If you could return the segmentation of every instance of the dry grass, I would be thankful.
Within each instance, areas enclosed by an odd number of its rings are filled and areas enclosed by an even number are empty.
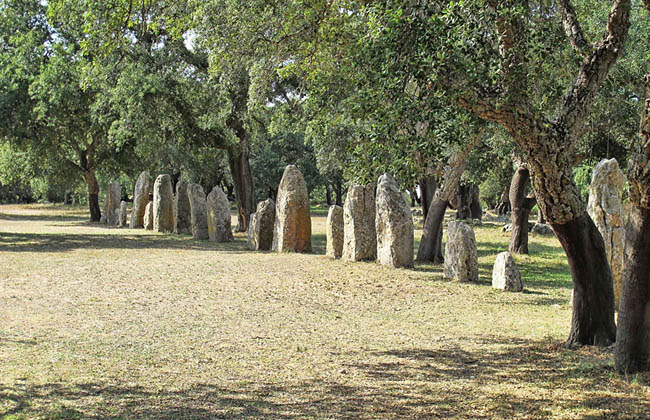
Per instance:
[[[560,346],[568,332],[570,283],[563,252],[554,238],[531,237],[531,256],[516,258],[524,275],[525,293],[505,294],[488,287],[494,254],[506,249],[508,238],[495,222],[476,227],[481,271],[481,284],[459,284],[442,281],[440,266],[419,266],[414,270],[393,270],[370,263],[345,263],[320,256],[246,252],[244,235],[236,235],[235,242],[226,245],[136,230],[109,228],[87,223],[85,211],[53,206],[0,206],[0,419],[243,419],[266,418],[307,419],[475,418],[562,419],[646,419],[650,410],[650,389],[647,376],[622,379],[613,372],[612,351],[589,348],[569,352]],[[324,253],[324,214],[313,217],[315,252]]]

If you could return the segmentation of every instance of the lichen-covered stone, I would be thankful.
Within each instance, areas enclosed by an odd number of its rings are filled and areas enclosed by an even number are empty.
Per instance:
[[[523,290],[523,285],[520,272],[510,252],[506,251],[498,254],[493,267],[492,278],[492,287],[507,291],[519,292]]]
[[[192,233],[191,226],[191,213],[190,204],[187,192],[188,185],[185,181],[181,180],[176,183],[176,193],[174,197],[174,233],[179,234],[188,234]]]
[[[366,186],[355,185],[349,187],[344,205],[344,243],[342,255],[342,259],[348,261],[375,260],[377,255],[377,242],[375,224],[375,187],[371,184]]]
[[[376,192],[376,214],[375,225],[377,241],[377,259],[380,264],[396,267],[413,267],[413,254],[414,232],[412,216],[409,204],[399,189],[397,182],[388,174],[383,174],[378,181]]]
[[[173,203],[174,199],[170,176],[166,174],[157,176],[154,184],[153,193],[153,231],[160,232],[171,233],[174,229],[174,224]]]
[[[120,203],[118,219],[118,226],[121,227],[127,227],[127,202],[125,201],[121,201]]]
[[[326,228],[326,255],[331,258],[337,259],[341,258],[342,254],[344,239],[344,232],[343,209],[341,206],[335,205],[329,206]]]
[[[447,279],[460,282],[478,282],[478,263],[476,242],[474,232],[471,227],[459,221],[453,221],[448,224],[447,241],[445,246],[444,267],[444,277]]]
[[[138,178],[135,185],[133,199],[133,206],[129,223],[130,228],[144,228],[144,218],[146,207],[149,202],[150,186],[150,176],[148,171],[143,171]]]
[[[617,309],[621,294],[622,280],[624,268],[624,251],[625,233],[622,200],[622,195],[625,178],[615,158],[601,160],[594,168],[589,193],[588,212],[604,239],[606,252],[612,272],[614,285],[615,305]]]
[[[311,223],[308,192],[305,180],[296,165],[288,165],[285,169],[278,189],[276,205],[276,214],[274,226],[274,235],[272,249],[279,252],[311,252],[312,248],[311,239]]]
[[[531,233],[538,235],[546,236],[550,236],[554,235],[554,232],[552,228],[549,224],[537,223],[535,224],[534,224],[531,230]]]
[[[153,224],[154,220],[153,211],[153,201],[149,201],[145,207],[144,224],[144,229],[149,230],[153,230]]]
[[[251,215],[248,231],[248,246],[250,250],[271,250],[273,244],[273,240],[275,220],[275,215],[276,211],[275,206],[275,202],[270,198],[264,201],[260,201],[257,206],[256,212]]]
[[[206,195],[200,184],[189,184],[187,187],[187,195],[190,208],[190,216],[191,232],[194,239],[204,240],[209,239],[207,203]]]
[[[119,220],[119,211],[117,212],[114,210],[120,208],[121,194],[121,187],[119,181],[115,181],[109,185],[106,195],[105,200],[102,217],[99,222],[108,224],[110,226],[114,226],[118,224]]]
[[[207,197],[208,231],[210,241],[225,242],[233,241],[233,237],[231,229],[231,223],[230,204],[227,197],[223,191],[219,186],[215,186]]]

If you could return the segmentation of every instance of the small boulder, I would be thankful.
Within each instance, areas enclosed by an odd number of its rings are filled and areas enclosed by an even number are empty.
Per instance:
[[[278,189],[276,205],[276,214],[274,227],[273,250],[280,252],[311,252],[312,248],[311,239],[311,223],[308,192],[305,180],[299,169],[294,165],[288,165],[285,169]]]
[[[231,223],[230,204],[224,192],[219,186],[215,186],[207,197],[208,231],[210,241],[225,242],[233,241],[233,237],[231,229]]]
[[[523,290],[523,285],[520,273],[512,255],[507,251],[498,254],[493,267],[492,280],[492,287],[507,291],[519,292]]]
[[[190,216],[191,232],[194,239],[205,240],[209,239],[207,203],[205,193],[200,184],[188,184],[186,191],[190,208]]]
[[[118,225],[120,227],[127,227],[127,202],[125,201],[121,201],[120,204],[119,211],[119,215],[118,220],[119,218]]]
[[[170,176],[166,174],[157,176],[154,184],[153,195],[153,231],[160,232],[171,233],[174,229],[174,222],[173,205],[174,199]]]
[[[375,260],[377,255],[377,241],[375,223],[375,216],[376,212],[375,203],[375,190],[374,185],[370,184],[366,186],[354,185],[349,187],[343,209],[344,211],[344,243],[342,255],[342,260],[349,261]]]
[[[464,223],[459,221],[453,221],[448,224],[447,241],[445,246],[444,267],[444,277],[447,279],[460,282],[478,282],[478,263],[476,242],[474,232],[471,227]]]
[[[181,180],[176,183],[176,193],[174,199],[174,233],[179,234],[192,234],[191,225],[191,213],[190,204],[187,191],[188,185],[185,181]]]
[[[380,264],[396,267],[413,267],[413,255],[414,233],[412,214],[408,203],[400,191],[397,183],[391,175],[385,173],[379,178],[376,191],[376,214],[375,225],[377,240],[377,259]]]
[[[272,250],[275,219],[275,202],[270,198],[264,201],[260,201],[257,206],[256,212],[251,215],[248,232],[248,246],[250,250]]]
[[[146,207],[149,201],[150,187],[150,176],[148,171],[143,171],[138,178],[135,185],[133,199],[133,206],[129,223],[129,228],[144,228],[144,218]]]
[[[344,239],[344,232],[343,209],[341,206],[335,205],[329,206],[326,229],[326,256],[336,259],[341,258],[342,254]]]
[[[153,230],[153,224],[154,220],[153,213],[153,201],[149,201],[145,207],[144,224],[144,229],[149,230]]]
[[[534,224],[534,225],[530,231],[534,234],[545,236],[549,236],[554,235],[554,232],[552,228],[549,224],[545,224],[538,223]]]

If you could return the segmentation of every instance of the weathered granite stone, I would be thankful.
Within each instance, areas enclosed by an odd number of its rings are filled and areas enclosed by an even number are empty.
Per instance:
[[[312,248],[311,239],[311,223],[308,193],[306,183],[299,169],[294,165],[288,165],[285,169],[278,189],[276,205],[276,211],[272,249],[279,252],[311,252]]]
[[[118,221],[118,226],[121,227],[127,227],[127,202],[125,201],[121,201],[120,203]]]
[[[385,173],[379,178],[376,191],[376,215],[375,224],[377,240],[377,259],[380,264],[396,267],[413,267],[413,253],[414,235],[413,220],[409,204],[401,192],[397,183],[391,175]]]
[[[130,228],[144,228],[144,222],[145,208],[149,201],[150,187],[150,176],[148,171],[143,171],[138,178],[135,185],[133,199],[133,206],[129,223]]]
[[[377,253],[377,242],[375,224],[375,187],[371,184],[366,186],[356,185],[349,187],[344,205],[344,243],[342,255],[342,259],[348,261],[375,260]]]
[[[341,206],[333,205],[329,207],[326,228],[326,254],[328,257],[337,259],[341,258],[342,254],[344,239],[344,232],[343,209]]]
[[[205,193],[200,184],[188,184],[186,191],[190,207],[190,216],[191,232],[194,239],[205,240],[209,239],[208,220],[207,202]]]
[[[224,192],[219,186],[215,186],[207,197],[208,227],[209,239],[213,241],[222,242],[232,241],[233,237],[231,229],[231,223],[230,204]]]
[[[275,208],[275,202],[270,198],[264,201],[260,201],[257,206],[256,212],[251,215],[248,232],[248,247],[252,250],[271,250],[273,243],[273,239],[276,209]]]
[[[186,182],[181,180],[176,183],[176,193],[174,197],[174,233],[179,234],[192,234],[191,225],[191,215],[190,204],[187,191],[188,186]]]
[[[478,282],[478,264],[476,242],[474,232],[471,227],[459,221],[453,221],[448,224],[447,241],[445,246],[444,267],[444,277],[447,279],[460,282]]]
[[[549,224],[536,223],[531,229],[531,233],[544,236],[550,236],[554,235],[554,232],[552,228]]]
[[[105,200],[102,217],[99,222],[108,224],[110,226],[114,226],[118,224],[119,218],[119,212],[115,212],[115,209],[120,209],[121,193],[121,187],[119,181],[115,181],[109,185],[106,195]]]
[[[506,251],[498,254],[493,267],[492,280],[492,287],[507,291],[519,292],[523,290],[523,285],[520,272],[510,252]]]
[[[144,224],[144,228],[147,230],[153,230],[153,224],[154,220],[153,213],[153,201],[149,201],[145,207]]]
[[[157,176],[154,184],[153,193],[153,230],[157,232],[162,232],[171,233],[174,229],[174,224],[173,203],[174,199],[170,176],[166,174]]]
[[[604,239],[606,252],[612,272],[614,285],[615,305],[617,309],[621,294],[622,280],[624,268],[624,252],[625,232],[622,201],[622,193],[625,181],[624,175],[615,158],[602,160],[595,166],[589,191],[588,212]]]

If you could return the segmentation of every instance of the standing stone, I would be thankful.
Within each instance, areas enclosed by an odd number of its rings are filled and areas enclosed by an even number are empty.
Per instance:
[[[370,184],[365,186],[356,185],[349,187],[344,206],[344,243],[342,255],[342,259],[348,261],[375,260],[377,253],[377,242],[375,226],[375,190],[374,185]]]
[[[127,227],[127,203],[126,201],[122,201],[120,202],[119,213],[119,217],[118,226],[121,227]]]
[[[190,214],[191,232],[194,239],[204,240],[209,239],[208,224],[208,217],[206,196],[204,191],[200,184],[189,184],[187,187],[187,196],[190,207]]]
[[[288,165],[285,169],[278,189],[276,207],[276,213],[272,249],[279,252],[289,251],[294,252],[311,252],[311,223],[308,193],[306,183],[299,169],[294,165]]]
[[[414,235],[413,220],[409,204],[401,192],[397,183],[391,175],[385,173],[379,178],[376,193],[376,215],[375,224],[377,239],[377,259],[380,264],[396,267],[413,267],[413,253]]]
[[[618,308],[621,291],[622,280],[624,268],[624,226],[623,209],[621,197],[625,180],[623,172],[619,168],[617,161],[613,158],[608,160],[604,159],[595,166],[589,191],[588,212],[604,239],[608,259],[612,272],[614,285],[615,307]]]
[[[130,228],[144,228],[144,221],[145,209],[149,201],[150,187],[150,176],[148,171],[143,171],[138,178],[135,185],[133,199],[133,207],[131,213],[131,218],[129,224]]]
[[[523,285],[520,272],[510,252],[506,251],[498,254],[493,267],[492,280],[492,287],[507,291],[519,292],[523,290]]]
[[[157,232],[162,232],[171,233],[174,229],[174,222],[173,205],[174,199],[170,176],[166,174],[164,175],[159,175],[155,180],[153,192],[153,230]]]
[[[188,185],[185,181],[181,180],[176,185],[176,193],[174,199],[174,233],[179,234],[188,234],[192,233],[191,226],[191,215],[190,204],[187,191]]]
[[[232,241],[233,237],[231,229],[231,225],[230,204],[225,194],[221,188],[216,185],[207,196],[207,206],[208,218],[207,216],[209,238],[211,241],[224,242]]]
[[[333,205],[329,207],[326,230],[326,255],[331,258],[337,259],[341,258],[343,249],[344,237],[344,231],[343,208],[337,205]]]
[[[478,267],[477,250],[475,236],[471,227],[459,221],[453,221],[448,224],[447,240],[445,248],[444,265],[444,276],[446,279],[460,282],[478,282]]]
[[[256,212],[251,215],[248,232],[248,246],[250,250],[271,250],[273,243],[273,239],[275,219],[275,202],[269,198],[269,199],[259,202],[257,206]]]
[[[144,224],[144,228],[147,230],[153,230],[153,224],[154,220],[153,213],[153,201],[149,201],[145,207]]]
[[[119,212],[116,212],[115,209],[119,209],[120,205],[121,195],[121,187],[119,181],[115,181],[109,185],[106,195],[105,200],[102,216],[100,220],[101,223],[105,223],[111,226],[117,225],[119,218]]]

